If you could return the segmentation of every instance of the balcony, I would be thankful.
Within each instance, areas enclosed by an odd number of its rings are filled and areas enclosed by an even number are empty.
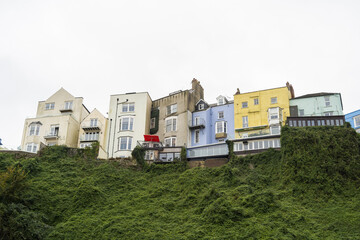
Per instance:
[[[197,129],[201,129],[205,128],[205,120],[202,118],[197,118],[199,119],[194,119],[194,121],[190,120],[188,126],[189,124],[189,129],[192,130]]]
[[[223,132],[219,133],[216,133],[215,138],[217,139],[222,138],[226,138],[227,137],[227,133]]]
[[[137,141],[137,145],[142,147],[146,149],[162,150],[163,148],[163,146],[161,142],[157,142],[145,141]]]
[[[80,142],[95,142],[99,141],[99,135],[93,134],[95,135],[84,135],[80,136]]]
[[[223,156],[227,156],[229,152],[228,149],[228,147],[226,143],[220,143],[222,144],[211,145],[206,146],[206,145],[201,147],[189,148],[187,150],[187,157],[190,158],[202,158],[206,157]]]
[[[96,122],[86,121],[81,124],[81,128],[85,131],[92,131],[96,130],[100,131],[102,128],[102,123],[100,122]]]
[[[59,132],[51,132],[47,133],[44,137],[44,139],[49,140],[58,139],[59,138],[58,133]]]
[[[296,127],[317,126],[343,126],[345,122],[345,119],[343,115],[334,115],[332,116],[315,116],[295,117],[288,117],[287,120],[287,125],[291,127]]]

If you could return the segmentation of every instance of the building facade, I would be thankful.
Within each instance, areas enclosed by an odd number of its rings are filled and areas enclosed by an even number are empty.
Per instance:
[[[234,97],[234,112],[235,130],[234,151],[238,154],[247,153],[253,151],[261,151],[268,148],[280,148],[280,134],[281,128],[285,123],[287,117],[290,116],[290,99],[294,98],[294,91],[292,86],[288,82],[285,87],[264,90],[246,93],[240,93],[239,88]]]
[[[21,148],[23,151],[36,152],[43,146],[60,145],[64,145],[75,148],[78,146],[78,140],[80,124],[89,114],[89,112],[83,104],[83,97],[75,97],[62,88],[46,100],[38,103],[37,113],[35,118],[27,118],[25,121],[22,140]]]
[[[226,142],[229,139],[234,139],[234,105],[233,101],[229,101],[225,96],[220,95],[217,99],[217,104],[208,105],[204,100],[200,100],[196,105],[195,110],[192,115],[192,119],[189,123],[189,128],[191,132],[191,145],[187,150],[187,154],[188,158],[204,158],[225,156],[228,155],[228,148]]]
[[[360,133],[360,109],[355,111],[354,111],[345,115],[345,121],[349,122],[351,125],[356,131],[356,132]]]
[[[164,143],[164,146],[181,147],[190,145],[191,140],[190,139],[191,134],[187,123],[192,119],[192,113],[195,109],[196,103],[201,99],[203,99],[204,93],[203,89],[198,80],[194,79],[192,81],[192,87],[190,90],[178,91],[171,93],[167,96],[153,101],[150,122],[150,133],[159,136],[160,141]]]
[[[108,119],[95,108],[80,124],[79,136],[78,147],[81,148],[89,147],[95,142],[99,142],[99,152],[98,157],[101,159],[107,159],[106,148],[106,134],[108,123]]]
[[[144,135],[149,134],[150,123],[150,119],[152,100],[147,92],[142,92],[140,93],[132,93],[112,95],[110,97],[110,103],[108,115],[109,121],[106,137],[106,150],[108,154],[108,158],[122,158],[131,156],[131,152],[135,147],[138,141],[143,139]]]
[[[319,93],[309,94],[294,98],[290,100],[290,116],[293,117],[321,116],[330,116],[337,115],[335,116],[343,115],[343,108],[342,101],[340,93],[327,93],[321,92],[323,93]]]

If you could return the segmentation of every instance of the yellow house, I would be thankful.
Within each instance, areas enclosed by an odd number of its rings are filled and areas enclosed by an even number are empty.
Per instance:
[[[234,96],[234,117],[235,139],[255,138],[264,137],[262,136],[280,135],[281,126],[285,124],[286,119],[290,114],[290,105],[289,100],[294,97],[294,91],[292,85],[286,82],[286,86],[282,87],[246,93],[240,93],[239,89]]]

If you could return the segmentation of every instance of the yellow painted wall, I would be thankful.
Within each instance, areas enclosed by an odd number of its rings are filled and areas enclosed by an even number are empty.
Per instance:
[[[282,88],[277,88],[246,93],[238,94],[234,95],[234,110],[235,138],[240,138],[240,136],[236,129],[243,129],[243,123],[242,116],[248,116],[248,128],[266,125],[269,129],[268,122],[268,109],[278,107],[282,108],[282,124],[285,124],[285,119],[290,115],[289,102],[290,97],[291,99],[291,94],[287,87],[280,87]],[[271,97],[277,97],[277,103],[271,104]],[[248,102],[248,108],[242,108],[242,102]],[[254,99],[259,98],[259,104],[254,106]]]

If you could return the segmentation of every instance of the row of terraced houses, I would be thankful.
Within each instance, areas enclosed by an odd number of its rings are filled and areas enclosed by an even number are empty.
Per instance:
[[[100,142],[99,159],[114,159],[130,157],[135,146],[140,145],[146,149],[145,159],[150,162],[170,162],[179,157],[182,147],[187,148],[187,157],[190,162],[204,162],[214,160],[226,161],[228,154],[227,140],[234,141],[234,152],[238,155],[243,155],[261,152],[269,148],[280,149],[280,140],[281,128],[285,125],[292,127],[319,126],[342,126],[347,120],[359,133],[360,129],[360,111],[355,111],[344,116],[342,102],[340,93],[313,93],[302,96],[296,97],[292,85],[288,83],[282,87],[243,93],[238,88],[231,101],[226,95],[219,95],[212,104],[204,100],[204,90],[199,81],[194,78],[191,83],[191,89],[173,92],[168,95],[156,100],[152,100],[148,92],[136,92],[111,95],[107,118],[96,109],[89,111],[83,103],[83,98],[73,96],[62,88],[46,100],[39,102],[36,117],[25,119],[21,149],[28,152],[36,152],[45,146],[58,145],[64,145],[75,148],[83,148],[89,146],[94,142]]]

